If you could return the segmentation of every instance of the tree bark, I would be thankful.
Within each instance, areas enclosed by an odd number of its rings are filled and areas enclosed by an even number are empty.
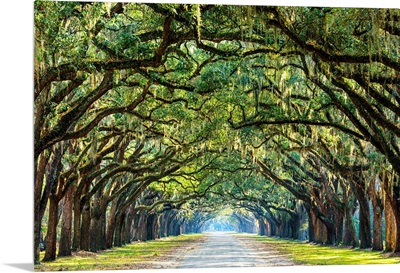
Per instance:
[[[356,247],[358,244],[357,236],[355,227],[353,219],[353,216],[352,209],[347,206],[346,206],[345,210],[344,229],[343,244],[349,246]]]
[[[160,236],[163,237],[167,237],[168,235],[168,224],[170,216],[170,210],[165,210],[167,211],[164,211],[161,217],[160,226]]]
[[[105,208],[99,204],[98,200],[96,199],[93,204],[92,207],[91,213],[90,234],[90,246],[89,250],[92,252],[96,252],[101,249],[105,249],[104,236],[104,231],[103,233],[104,226]]]
[[[123,234],[123,240],[124,244],[127,244],[132,242],[133,234],[133,222],[136,213],[134,209],[134,205],[129,208],[129,211],[125,220],[125,222]]]
[[[379,185],[377,179],[373,179],[370,186],[369,191],[369,192],[371,198],[373,210],[373,232],[372,249],[375,250],[382,251],[383,249],[382,223],[383,214],[382,216],[383,208],[383,203],[381,197],[381,192],[379,188],[378,187]]]
[[[46,239],[46,248],[45,255],[43,259],[43,261],[54,261],[56,258],[57,235],[58,213],[58,207],[59,203],[56,196],[50,196],[49,213],[48,223],[48,227]]]
[[[315,215],[311,210],[312,219],[312,223],[314,238],[313,242],[319,243],[321,244],[326,243],[327,239],[327,231],[326,227]]]
[[[62,207],[62,216],[61,231],[58,256],[69,256],[72,254],[71,251],[72,245],[71,247],[72,235],[72,222],[73,200],[74,188],[72,185],[68,190],[66,195],[65,195]]]
[[[75,195],[77,196],[74,196],[74,202],[73,211],[74,215],[73,228],[73,236],[72,247],[72,251],[78,251],[80,250],[81,240],[81,230],[80,232],[81,224],[81,213],[80,200],[80,196]]]
[[[336,237],[336,230],[334,226],[332,225],[328,225],[330,226],[324,225],[326,226],[327,234],[327,239],[325,243],[326,244],[331,245],[335,245],[337,244]]]
[[[385,194],[385,205],[386,227],[386,251],[394,252],[396,253],[400,252],[400,185],[399,176],[393,174],[391,185],[389,185],[389,178],[383,183]]]
[[[101,228],[100,231],[100,235],[98,245],[98,249],[103,250],[107,249],[106,248],[106,229],[107,223],[106,214],[106,210],[105,208],[102,212],[100,219],[100,224]]]
[[[394,251],[395,253],[399,253],[400,251],[400,193],[397,193],[396,196],[393,201],[395,204],[394,208],[393,208],[395,212],[394,215],[396,226],[395,232],[396,234],[395,247]]]
[[[266,226],[265,221],[262,217],[258,217],[260,218],[257,218],[258,226],[259,227],[258,234],[262,236],[263,236],[267,235],[267,231],[265,230],[267,230]]]
[[[80,236],[81,240],[80,249],[85,251],[89,251],[90,245],[90,227],[91,219],[90,202],[89,202],[84,205],[82,212],[81,228],[80,230],[81,234]]]
[[[351,191],[343,185],[343,198],[345,206],[344,207],[344,226],[343,245],[352,246],[352,247],[356,247],[358,246],[358,242],[357,235],[353,218],[355,211],[355,202],[356,202],[354,197],[350,198],[349,193],[350,195]]]
[[[383,245],[382,226],[382,209],[377,205],[376,207],[374,206],[373,228],[373,236],[372,249],[380,251],[383,250]]]
[[[304,206],[306,210],[308,221],[308,242],[314,242],[315,240],[315,233],[314,220],[314,216],[311,210],[309,205],[305,203],[303,203]]]
[[[394,215],[390,202],[390,197],[385,192],[384,205],[385,219],[386,225],[386,229],[385,252],[394,252],[395,248],[395,244],[396,240],[395,235],[395,224]]]
[[[146,241],[147,236],[146,232],[147,220],[147,213],[145,212],[141,212],[140,215],[138,225],[138,240],[142,241]]]
[[[159,239],[160,237],[160,220],[159,215],[155,213],[152,229],[153,235],[154,235],[154,239]],[[185,233],[183,230],[182,233]]]
[[[108,223],[106,231],[106,248],[108,249],[113,247],[114,234],[115,228],[115,217],[117,206],[117,201],[115,198],[112,202],[111,208],[109,214]]]
[[[55,149],[54,156],[52,161],[50,165],[49,171],[46,176],[46,187],[48,187],[50,204],[49,205],[49,212],[48,227],[46,239],[46,250],[45,254],[44,261],[51,261],[55,260],[56,256],[57,240],[57,228],[59,216],[59,204],[61,196],[57,191],[59,179],[58,180],[62,167],[61,160],[63,153],[63,145],[59,144]],[[45,209],[42,206],[41,209]]]
[[[361,203],[360,204],[360,235],[359,233],[360,239],[360,248],[363,249],[372,247],[372,239],[370,221],[370,213],[368,203],[365,197]]]
[[[367,196],[365,189],[365,181],[359,177],[355,177],[357,178],[351,180],[350,183],[352,185],[353,191],[359,203],[359,218],[360,222],[359,229],[360,248],[363,249],[372,247],[372,239],[370,221],[370,213],[368,201]]]
[[[114,238],[114,246],[115,246],[119,247],[123,245],[122,236],[123,234],[124,222],[126,215],[126,213],[124,212],[122,213],[116,217],[115,225]]]
[[[45,168],[47,164],[49,157],[44,155],[44,153],[42,153],[39,158],[39,164],[35,163],[34,170],[35,170],[34,199],[34,264],[40,264],[40,251],[41,227],[43,216],[43,214],[40,209],[41,205],[41,196],[44,178],[45,172]]]
[[[291,230],[291,238],[296,239],[296,240],[299,239],[300,231],[300,219],[299,215],[295,214],[291,216],[290,224]]]
[[[94,214],[91,220],[90,231],[90,244],[89,251],[95,253],[100,249],[101,231],[102,225],[101,227],[100,217],[96,215],[95,217]]]
[[[154,230],[154,226],[155,218],[156,218],[155,214],[151,213],[147,218],[146,233],[146,240],[154,240],[155,238]]]
[[[394,180],[393,191],[392,207],[394,212],[394,216],[396,225],[396,237],[394,253],[399,253],[400,251],[400,174],[398,175],[395,174]]]
[[[90,205],[84,204],[82,207],[82,202],[81,198],[83,194],[87,193],[89,189],[89,185],[86,184],[81,180],[76,189],[74,200],[74,226],[73,224],[74,229],[73,242],[72,247],[73,251],[85,250],[89,250],[89,242],[83,242],[83,240],[88,240],[90,239],[81,237],[89,234],[85,232],[88,227],[90,228],[90,210],[88,215],[86,212],[85,216],[89,218],[84,219],[83,216],[85,212],[85,209],[90,209]],[[81,248],[85,245],[85,249]],[[86,221],[86,224],[82,222]],[[82,225],[87,225],[83,227]]]
[[[140,215],[140,213],[136,212],[134,216],[134,217],[132,225],[132,241],[138,241],[138,226]]]

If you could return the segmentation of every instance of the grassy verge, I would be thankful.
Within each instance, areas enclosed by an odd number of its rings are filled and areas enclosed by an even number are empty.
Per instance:
[[[352,249],[342,247],[324,246],[302,242],[272,238],[257,235],[253,237],[258,241],[264,242],[272,245],[284,253],[289,254],[292,259],[299,264],[312,265],[354,265],[377,264],[400,264],[400,257],[385,257],[381,252],[368,250]]]
[[[174,254],[178,249],[189,245],[189,243],[201,240],[204,235],[200,234],[191,234],[187,235],[173,236],[146,242],[137,242],[121,247],[96,253],[84,252],[78,252],[69,257],[61,257],[52,262],[43,262],[39,265],[35,265],[35,271],[60,271],[99,270],[140,269],[167,268],[172,265],[176,257]],[[41,253],[41,260],[45,254]]]

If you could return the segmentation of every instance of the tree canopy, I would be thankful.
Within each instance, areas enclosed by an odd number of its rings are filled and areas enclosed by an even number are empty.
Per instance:
[[[384,233],[386,251],[400,252],[400,122],[400,46],[399,9],[244,6],[194,4],[107,3],[35,1],[34,121],[35,221],[35,262],[39,262],[42,223],[47,222],[45,260],[55,260],[56,241],[60,240],[59,255],[70,255],[70,251],[79,249],[95,251],[139,239],[152,239],[181,232],[199,232],[208,225],[218,226],[226,216],[243,230],[331,244],[342,244],[382,250]],[[57,212],[62,209],[62,223]],[[385,217],[385,231],[381,226]],[[217,215],[220,210],[227,216]]]

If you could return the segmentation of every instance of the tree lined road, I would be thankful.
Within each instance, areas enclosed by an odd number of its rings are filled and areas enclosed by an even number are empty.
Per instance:
[[[199,243],[198,246],[187,253],[180,262],[179,268],[210,268],[233,267],[254,267],[277,266],[290,266],[295,264],[286,255],[282,254],[270,247],[264,244],[262,248],[256,246],[254,240],[236,234],[232,232],[212,232],[206,234],[207,238],[206,240]]]
[[[99,3],[60,1],[35,1],[34,14],[35,29],[34,92],[34,264],[47,263],[80,251],[96,253],[140,241],[220,229],[223,223],[239,232],[309,241],[313,243],[381,251],[398,255],[400,251],[400,46],[400,9],[342,8],[142,3]],[[207,263],[200,261],[201,266],[239,266],[253,264],[252,259],[270,257],[270,248],[245,235],[209,234],[209,242],[199,247],[191,256],[206,254]],[[269,250],[259,255],[241,249],[248,243]]]

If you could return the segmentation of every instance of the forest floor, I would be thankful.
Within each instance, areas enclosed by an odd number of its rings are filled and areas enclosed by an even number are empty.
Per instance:
[[[136,242],[120,247],[94,253],[85,251],[73,252],[71,257],[58,257],[55,261],[49,262],[43,262],[39,265],[34,265],[34,271],[71,271],[94,270],[126,270],[149,269],[171,269],[178,268],[179,264],[179,257],[180,253],[185,253],[191,250],[199,243],[207,239],[203,234],[189,234],[187,235],[173,236],[145,242]],[[41,252],[41,260],[44,256],[44,252]]]
[[[52,262],[43,262],[39,265],[35,265],[35,271],[42,271],[115,270],[122,269],[126,270],[149,269],[210,268],[257,267],[308,265],[348,265],[357,264],[361,265],[372,264],[400,264],[400,257],[390,257],[378,251],[352,249],[343,247],[325,246],[290,240],[271,238],[254,234],[227,232],[209,232],[207,233],[175,236],[144,242],[137,242],[121,247],[95,253],[80,251],[69,257],[61,257]]]
[[[252,234],[244,234],[241,236],[247,236],[262,243],[273,247],[283,253],[287,253],[297,264],[310,265],[373,265],[396,264],[400,264],[400,257],[393,256],[391,253],[383,253],[380,251],[374,251],[370,249],[362,249],[345,246],[339,246],[323,245],[302,241],[274,238]]]

